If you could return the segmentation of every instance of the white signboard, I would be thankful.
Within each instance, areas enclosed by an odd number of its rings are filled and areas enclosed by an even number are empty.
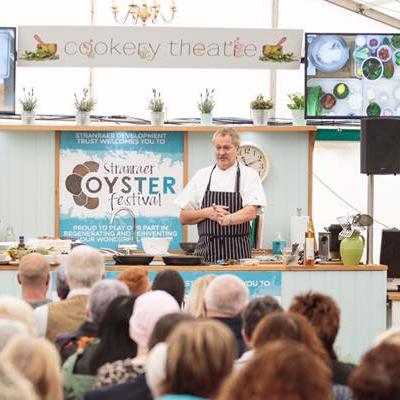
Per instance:
[[[147,27],[60,26],[20,26],[18,30],[18,65],[33,67],[51,66],[70,67],[101,67],[212,68],[273,69],[298,69],[300,64],[303,30],[199,28]]]

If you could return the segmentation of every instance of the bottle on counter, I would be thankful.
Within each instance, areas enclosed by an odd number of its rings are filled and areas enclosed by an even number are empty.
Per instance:
[[[280,256],[282,255],[282,251],[286,246],[286,242],[283,238],[281,234],[281,232],[277,232],[275,238],[272,243],[272,251],[274,256]]]
[[[314,266],[315,244],[315,236],[313,226],[311,219],[310,218],[307,224],[307,230],[305,233],[304,254],[304,266],[308,266],[309,267]]]
[[[25,243],[24,236],[19,236],[18,250],[25,250],[27,248]]]

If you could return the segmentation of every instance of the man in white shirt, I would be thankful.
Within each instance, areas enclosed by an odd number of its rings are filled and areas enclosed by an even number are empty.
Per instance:
[[[199,239],[196,249],[196,254],[203,256],[206,262],[215,262],[219,260],[247,258],[251,257],[250,240],[250,221],[254,219],[259,208],[266,205],[266,201],[260,178],[256,171],[238,162],[237,157],[240,141],[237,131],[232,128],[221,128],[214,133],[213,140],[215,150],[216,164],[202,169],[196,173],[175,202],[181,209],[180,220],[182,224],[198,224]]]

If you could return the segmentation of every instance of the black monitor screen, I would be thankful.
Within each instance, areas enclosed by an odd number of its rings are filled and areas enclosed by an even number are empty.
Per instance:
[[[0,114],[15,114],[15,54],[16,32],[15,28],[0,27]]]
[[[337,119],[388,116],[400,116],[400,34],[344,34],[306,33],[306,65],[305,72],[306,118],[329,119]]]

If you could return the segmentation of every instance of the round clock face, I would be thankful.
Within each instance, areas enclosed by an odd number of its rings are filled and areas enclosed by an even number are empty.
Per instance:
[[[259,147],[253,144],[242,144],[239,149],[238,155],[238,159],[245,165],[256,170],[260,177],[262,181],[267,177],[269,172],[270,166],[269,160],[266,153]]]

